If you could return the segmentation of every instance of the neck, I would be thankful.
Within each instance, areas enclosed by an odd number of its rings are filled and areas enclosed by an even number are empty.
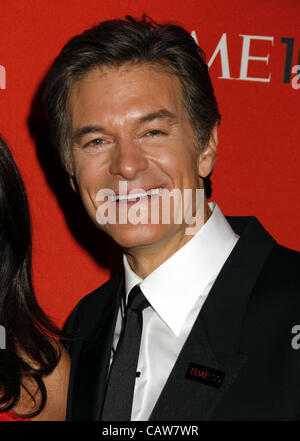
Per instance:
[[[193,235],[182,234],[175,237],[166,237],[161,241],[147,245],[124,250],[126,257],[131,268],[140,278],[144,279],[158,267],[174,254],[191,239]],[[204,223],[208,220],[211,214],[211,211],[207,202],[205,200],[204,215]]]

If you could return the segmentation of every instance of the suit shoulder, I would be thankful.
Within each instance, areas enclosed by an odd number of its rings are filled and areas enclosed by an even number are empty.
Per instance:
[[[82,325],[84,322],[88,328],[91,322],[93,322],[98,316],[101,309],[109,300],[113,291],[118,289],[122,278],[122,274],[117,274],[110,279],[102,285],[90,293],[86,295],[80,300],[72,311],[67,320],[64,327],[64,332],[69,333],[80,323]]]
[[[121,278],[121,274],[117,274],[107,281],[102,285],[91,292],[85,295],[77,304],[74,310],[76,309],[80,309],[80,310],[92,308],[97,305],[97,304],[102,297],[104,295],[107,293],[112,291],[120,282]]]
[[[296,276],[296,279],[300,280],[300,252],[297,251],[278,244],[276,244],[271,253],[268,260],[268,264],[275,269],[276,267],[281,270],[280,273],[283,273]]]
[[[273,298],[278,294],[278,299],[290,301],[293,298],[298,305],[300,302],[300,252],[288,248],[278,244],[276,244],[272,250],[263,268],[257,284],[258,287],[263,288],[264,292],[272,293]]]

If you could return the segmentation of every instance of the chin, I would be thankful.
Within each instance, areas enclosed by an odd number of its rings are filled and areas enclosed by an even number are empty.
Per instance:
[[[103,229],[115,242],[123,248],[127,248],[127,249],[154,244],[160,241],[167,233],[167,229],[168,225],[144,225],[140,224],[134,225],[130,225],[116,225],[107,227]]]

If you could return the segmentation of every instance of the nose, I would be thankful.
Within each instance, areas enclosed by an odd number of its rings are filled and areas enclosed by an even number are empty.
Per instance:
[[[110,166],[110,173],[113,175],[118,175],[127,180],[131,180],[135,178],[138,173],[145,170],[148,166],[148,162],[140,146],[135,144],[132,140],[128,138],[118,142],[114,151]]]

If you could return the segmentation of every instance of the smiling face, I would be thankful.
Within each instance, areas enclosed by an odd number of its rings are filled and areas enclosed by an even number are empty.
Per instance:
[[[96,217],[98,206],[107,202],[97,202],[97,193],[102,189],[111,189],[118,195],[120,182],[126,182],[128,192],[139,193],[143,190],[153,194],[152,198],[160,198],[165,191],[203,188],[203,178],[209,174],[212,169],[215,157],[216,138],[214,130],[209,144],[200,155],[195,145],[193,129],[182,101],[181,85],[178,78],[154,67],[146,65],[128,65],[117,68],[93,69],[73,85],[70,93],[68,105],[71,119],[72,135],[72,152],[74,175],[84,205],[91,219],[99,226]],[[123,247],[131,250],[137,247],[172,247],[176,250],[191,237],[185,235],[186,223],[175,224],[172,212],[169,224],[164,224],[160,221],[156,224],[150,223],[133,225],[129,222],[122,224],[118,221],[118,213],[124,200],[110,201],[117,210],[117,223],[101,225],[101,228]],[[150,204],[150,196],[138,203]],[[129,208],[138,202],[127,202]]]

